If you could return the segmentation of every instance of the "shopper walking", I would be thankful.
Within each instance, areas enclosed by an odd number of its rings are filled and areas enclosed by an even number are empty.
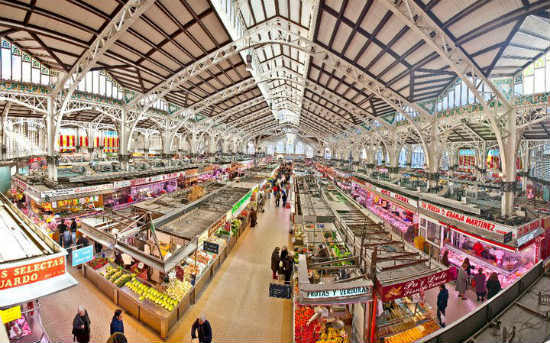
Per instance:
[[[489,277],[486,284],[487,294],[487,298],[490,299],[502,290],[501,285],[499,281],[498,275],[496,272],[492,272]]]
[[[281,251],[280,257],[280,261],[283,261],[288,255],[288,250],[286,246],[283,246],[282,250]]]
[[[112,334],[106,342],[107,343],[127,343],[127,340],[124,334],[120,332],[116,332]]]
[[[477,297],[477,301],[480,302],[484,301],[487,293],[486,282],[486,277],[484,273],[482,268],[479,268],[478,273],[474,277],[476,292]]]
[[[77,227],[76,218],[73,218],[70,227],[70,229],[72,237],[72,241],[75,242],[77,241],[76,238]]]
[[[63,218],[60,223],[57,225],[57,229],[59,234],[59,243],[62,247],[63,245],[63,235],[66,230],[67,230],[67,226],[64,221]]]
[[[88,343],[90,340],[90,320],[87,312],[83,306],[79,306],[78,311],[73,320],[73,327],[72,331],[73,337],[73,341],[80,343]]]
[[[458,275],[456,281],[456,291],[458,292],[458,296],[464,300],[466,299],[465,294],[464,296],[467,287],[467,283],[468,277],[466,270],[467,266],[463,263],[462,267],[458,269]]]
[[[280,203],[281,195],[281,191],[278,190],[275,195],[275,203],[276,207],[279,207]]]
[[[283,189],[282,194],[283,208],[286,208],[287,198],[287,194]]]
[[[292,256],[288,255],[282,260],[283,264],[283,272],[284,276],[285,284],[290,284],[291,274],[292,276],[294,262]]]
[[[206,316],[202,313],[196,320],[193,325],[191,331],[191,336],[193,340],[198,338],[199,343],[212,343],[212,329],[210,323],[206,320]]]
[[[437,318],[441,326],[441,327],[445,327],[445,313],[448,302],[449,294],[447,289],[446,288],[445,284],[441,284],[443,285],[440,285],[440,290],[437,299]]]
[[[116,332],[124,333],[124,326],[122,318],[122,310],[118,309],[115,312],[110,325],[110,334],[112,335]]]
[[[279,253],[280,249],[281,248],[277,247],[273,250],[271,257],[271,263],[272,277],[275,281],[277,278],[277,273],[279,269],[280,258]]]
[[[255,209],[253,207],[250,212],[250,216],[251,226],[253,229],[256,225],[257,221],[257,213]]]
[[[465,270],[468,276],[468,279],[472,278],[471,277],[471,270],[475,268],[471,265],[468,257],[466,257],[463,263],[466,267],[466,269]]]

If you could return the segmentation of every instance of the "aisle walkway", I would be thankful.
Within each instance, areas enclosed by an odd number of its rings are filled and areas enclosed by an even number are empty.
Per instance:
[[[276,208],[270,203],[259,217],[259,222],[256,228],[247,230],[237,243],[231,253],[195,305],[188,310],[185,316],[173,330],[166,342],[190,342],[190,327],[200,313],[205,313],[213,328],[214,342],[292,342],[292,305],[290,301],[268,297],[268,290],[271,277],[270,264],[270,256],[274,247],[288,245],[289,210]],[[108,337],[110,320],[116,306],[92,284],[75,272],[79,285],[67,291],[44,298],[41,303],[43,321],[53,342],[72,342],[71,330],[72,320],[80,303],[88,309],[92,323],[92,342],[105,342]],[[130,343],[145,342],[162,342],[157,334],[127,314],[124,319],[127,338]]]

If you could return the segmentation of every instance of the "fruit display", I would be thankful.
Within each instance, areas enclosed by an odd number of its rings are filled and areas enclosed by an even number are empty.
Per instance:
[[[207,265],[215,259],[217,255],[215,254],[210,254],[204,251],[199,250],[197,253],[197,262],[199,262],[202,264]]]
[[[197,266],[188,264],[183,267],[184,275],[184,277],[186,281],[190,282],[192,278],[192,275],[199,275],[199,269]]]
[[[387,337],[383,338],[385,343],[406,343],[413,342],[434,332],[439,329],[439,325],[434,322],[433,320],[429,320],[421,325],[416,326],[408,330],[400,332],[392,336]]]
[[[165,292],[170,298],[175,299],[179,302],[192,288],[192,285],[187,281],[181,281],[177,279],[172,279],[169,283],[167,288]]]
[[[118,287],[123,287],[126,283],[132,279],[131,275],[124,272],[122,268],[115,268],[109,265],[106,267],[106,271],[105,274],[101,273],[99,273],[105,277],[105,278],[113,283]]]
[[[346,329],[336,329],[331,327],[325,328],[322,327],[322,331],[320,337],[321,338],[316,341],[316,343],[349,343],[349,338],[345,330]]]
[[[96,270],[102,267],[109,262],[107,258],[97,257],[95,258],[89,262],[87,264],[95,270]]]
[[[429,311],[421,305],[413,303],[407,298],[395,300],[395,306],[385,312],[383,318],[377,322],[377,336],[385,342],[398,343],[406,343],[415,341],[439,329],[439,325],[429,316]]]
[[[311,306],[306,306],[295,304],[295,313],[294,318],[295,324],[294,326],[295,330],[294,334],[296,343],[315,343],[320,336],[321,326],[318,320],[314,320],[311,324],[307,324],[310,319],[315,313]]]
[[[133,292],[139,296],[139,300],[142,301],[147,300],[161,307],[170,312],[174,310],[177,306],[179,301],[171,297],[170,296],[144,284],[134,278],[125,285]]]

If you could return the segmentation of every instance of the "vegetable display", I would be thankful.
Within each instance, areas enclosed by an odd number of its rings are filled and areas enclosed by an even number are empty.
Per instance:
[[[187,281],[181,281],[177,279],[171,279],[165,293],[171,298],[177,300],[178,302],[192,289],[192,285]]]
[[[319,322],[317,319],[308,325],[308,321],[315,313],[312,307],[308,306],[304,306],[296,304],[295,309],[295,343],[314,343],[320,336],[320,331],[321,327]]]

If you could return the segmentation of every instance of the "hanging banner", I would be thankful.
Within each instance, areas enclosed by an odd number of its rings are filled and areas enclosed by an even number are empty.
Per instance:
[[[370,191],[373,191],[381,194],[416,208],[418,207],[418,200],[410,198],[386,189],[373,185],[367,182],[354,177],[352,177],[352,181],[363,187]]]
[[[422,209],[456,221],[465,224],[472,226],[476,228],[499,234],[503,236],[510,232],[513,232],[514,237],[517,237],[517,233],[513,228],[496,223],[473,217],[457,212],[440,207],[424,201],[420,201],[420,206]]]
[[[55,277],[65,273],[65,257],[61,256],[53,259],[5,269],[0,269],[0,290],[22,286]]]
[[[422,290],[426,290],[434,288],[453,280],[452,279],[449,270],[439,272],[417,279],[411,280],[396,284],[381,287],[382,301],[386,302],[392,300],[411,296],[418,293]]]

